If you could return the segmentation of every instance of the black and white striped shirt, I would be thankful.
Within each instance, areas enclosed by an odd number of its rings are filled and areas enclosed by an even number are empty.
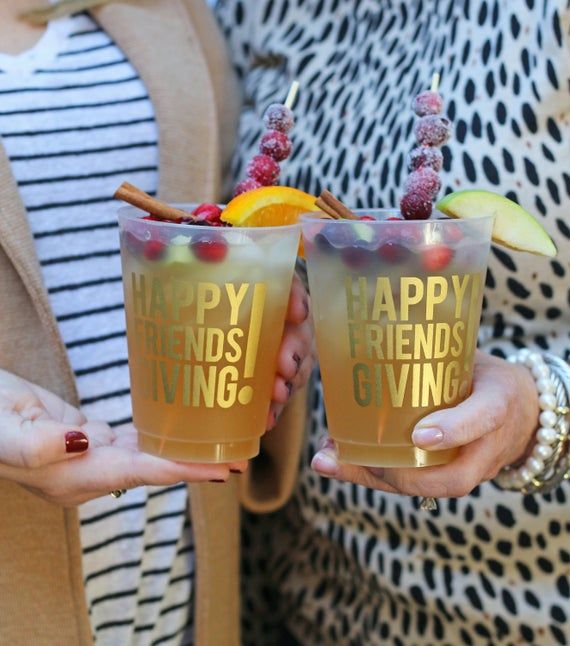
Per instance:
[[[120,182],[126,179],[152,194],[157,190],[157,131],[151,103],[139,76],[116,45],[86,14],[52,22],[34,48],[16,57],[0,54],[0,132],[26,207],[51,304],[76,375],[82,410],[89,419],[103,419],[115,427],[131,420],[131,411],[116,212],[117,205],[110,197]],[[107,497],[89,502],[80,508],[85,585],[93,632],[98,645],[187,644],[191,642],[194,551],[187,511],[187,491],[184,485],[168,488],[138,488],[117,501]]]

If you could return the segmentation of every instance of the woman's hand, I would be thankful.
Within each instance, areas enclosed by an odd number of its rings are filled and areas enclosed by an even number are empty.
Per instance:
[[[87,422],[82,413],[48,391],[0,369],[0,478],[17,482],[43,498],[64,506],[73,506],[118,489],[128,489],[143,485],[169,485],[184,481],[191,482],[227,480],[230,470],[243,471],[247,466],[246,462],[226,465],[203,465],[171,461],[142,453],[137,448],[136,432],[131,423],[114,429],[101,422]]]
[[[299,276],[295,273],[293,279],[283,335],[278,356],[277,373],[274,386],[271,408],[268,415],[267,428],[272,428],[276,423],[278,418],[286,403],[294,392],[306,384],[310,376],[313,364],[313,356],[312,352],[313,338],[309,312],[309,296]]]
[[[369,468],[339,463],[332,443],[329,439],[313,459],[312,466],[319,474],[389,492],[428,497],[458,497],[466,495],[482,482],[494,478],[503,466],[518,462],[525,454],[537,427],[539,411],[537,391],[531,373],[523,366],[512,364],[481,352],[477,352],[474,370],[473,391],[469,398],[455,407],[434,412],[418,422],[412,436],[413,443],[421,449],[432,450],[459,447],[459,455],[449,465],[421,468]]]

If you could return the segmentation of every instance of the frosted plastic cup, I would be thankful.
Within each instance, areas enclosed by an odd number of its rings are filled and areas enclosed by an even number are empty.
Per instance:
[[[300,233],[299,225],[261,228],[210,227],[142,220],[140,211],[127,206],[119,211],[123,279],[133,414],[140,450],[175,460],[216,463],[248,459],[258,454],[260,437],[264,433],[272,394],[278,351],[283,330]]]
[[[421,467],[447,463],[456,455],[456,450],[426,451],[416,448],[411,441],[412,429],[422,417],[435,410],[456,405],[470,394],[474,358],[492,227],[492,217],[483,217],[467,221],[440,219],[424,221],[390,221],[385,218],[399,216],[398,211],[365,211],[374,221],[324,220],[313,214],[305,214],[301,219],[329,432],[335,442],[341,461],[362,465],[389,467]]]

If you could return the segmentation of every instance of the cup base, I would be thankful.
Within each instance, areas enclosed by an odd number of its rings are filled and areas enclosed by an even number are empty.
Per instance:
[[[413,446],[385,446],[371,445],[349,442],[335,442],[340,460],[346,463],[374,467],[422,467],[442,465],[451,462],[456,456],[459,450],[453,449],[438,451],[426,451]]]
[[[250,440],[222,443],[214,443],[179,441],[138,432],[138,447],[140,451],[160,457],[172,460],[200,463],[223,463],[247,460],[254,457],[259,453],[260,443],[259,437]]]

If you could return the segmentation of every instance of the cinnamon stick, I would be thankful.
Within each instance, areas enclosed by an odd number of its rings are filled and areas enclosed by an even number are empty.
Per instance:
[[[159,218],[170,221],[178,222],[182,219],[195,219],[195,216],[190,213],[167,204],[151,196],[128,182],[123,182],[115,192],[114,198],[126,202]]]
[[[319,197],[315,200],[315,205],[329,217],[333,219],[340,219],[340,217],[336,211],[330,207]]]
[[[314,204],[336,219],[343,219],[358,220],[358,217],[329,191],[325,188]]]

